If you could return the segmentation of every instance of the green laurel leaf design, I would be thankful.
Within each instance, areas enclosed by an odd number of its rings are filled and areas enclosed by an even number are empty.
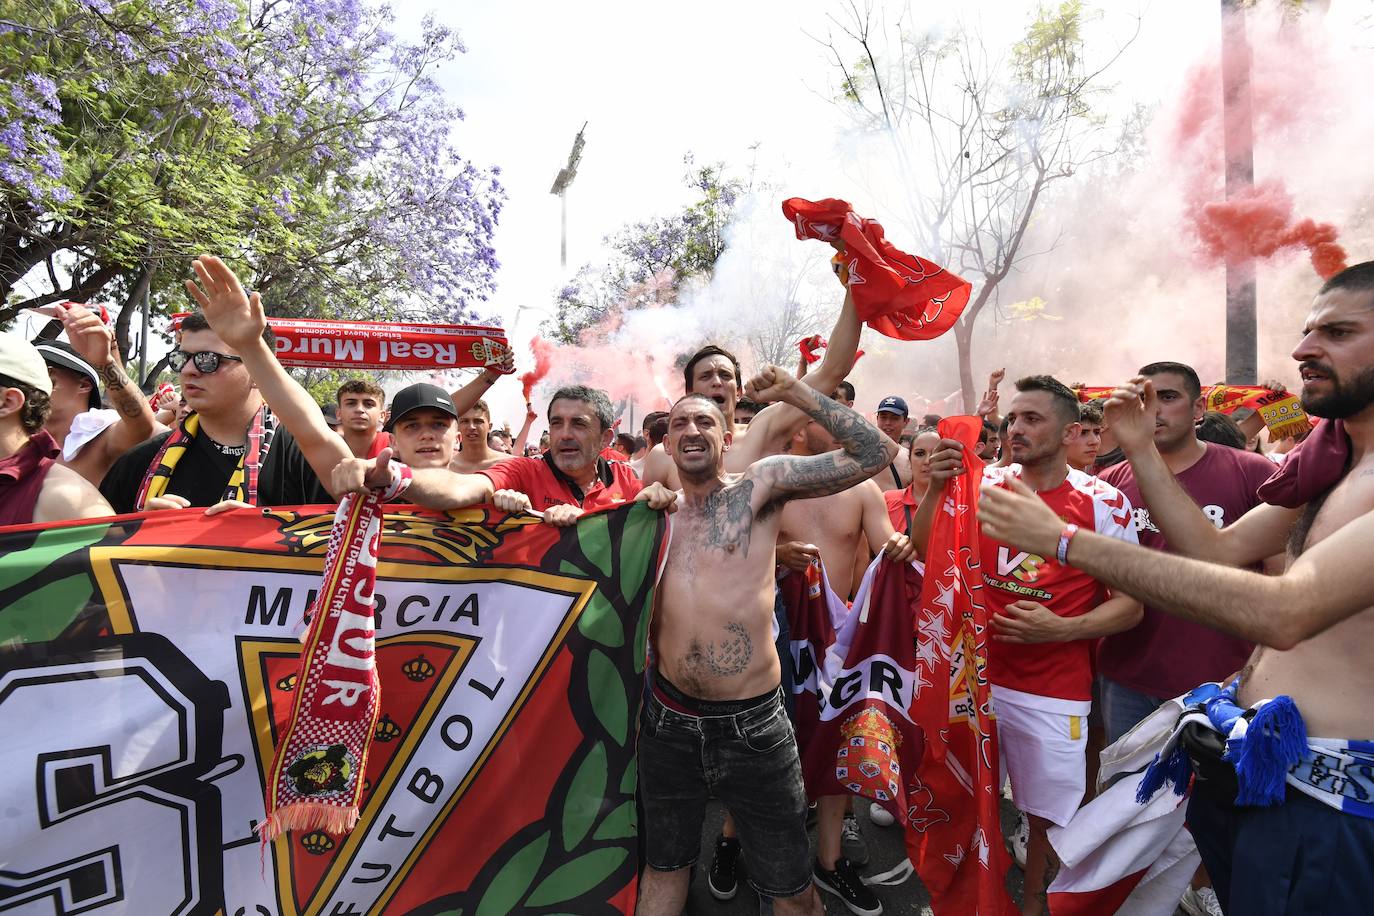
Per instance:
[[[11,603],[0,616],[0,643],[13,640],[23,643],[38,643],[52,641],[60,635],[82,609],[91,595],[92,587],[88,576],[82,573],[51,582]]]
[[[606,816],[593,835],[593,839],[597,841],[608,841],[631,838],[635,836],[637,827],[636,820],[636,807],[633,799],[623,803]]]
[[[611,566],[614,552],[611,548],[607,513],[601,513],[579,520],[576,526],[576,531],[579,545],[585,557],[595,565],[604,579],[610,579],[612,574]]]
[[[0,563],[0,590],[8,589],[65,556],[87,547],[101,540],[110,528],[108,524],[93,525],[65,528],[51,529],[40,532],[29,549],[5,555]]]
[[[601,593],[599,588],[582,612],[578,624],[579,629],[587,638],[610,648],[620,648],[624,643],[625,639],[623,622],[613,606]]]
[[[655,511],[637,503],[627,520],[621,540],[620,584],[622,593],[627,600],[632,600],[637,594],[645,579],[652,575],[653,567],[651,551],[657,539],[653,535],[656,526],[652,524],[634,524],[642,520],[641,514]],[[641,531],[641,536],[635,536],[632,531]]]
[[[545,831],[534,838],[504,864],[489,885],[475,912],[475,916],[505,916],[518,910],[518,904],[532,883],[546,854],[550,839],[550,833]]]
[[[629,712],[624,690],[624,682],[614,663],[604,652],[595,649],[589,656],[587,665],[588,687],[593,709],[601,725],[618,744],[624,746],[627,734]]]
[[[619,846],[593,850],[566,863],[547,876],[530,895],[526,902],[529,907],[546,906],[575,899],[588,892],[612,874],[627,858],[628,850]]]
[[[569,853],[585,838],[600,810],[605,791],[608,766],[606,749],[604,743],[596,742],[584,758],[570,784],[563,811],[563,846]]]

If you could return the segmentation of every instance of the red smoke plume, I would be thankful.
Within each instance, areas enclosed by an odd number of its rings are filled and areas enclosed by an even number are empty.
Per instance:
[[[537,336],[531,342],[531,346],[535,359],[535,368],[520,375],[522,386],[523,395],[527,403],[531,401],[534,386],[545,378],[552,368],[553,346],[548,342]]]
[[[1337,242],[1337,231],[1334,226],[1307,218],[1294,220],[1292,198],[1278,181],[1270,181],[1253,187],[1242,196],[1226,201],[1206,203],[1192,212],[1196,230],[1206,256],[1215,261],[1233,264],[1252,258],[1267,258],[1284,249],[1306,247],[1318,276],[1328,278],[1346,267],[1346,252]]]

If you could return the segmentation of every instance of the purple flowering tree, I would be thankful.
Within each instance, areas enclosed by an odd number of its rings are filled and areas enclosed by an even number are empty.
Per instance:
[[[162,313],[186,307],[180,286],[189,258],[208,250],[231,258],[277,314],[383,318],[400,314],[434,320],[466,320],[492,290],[497,266],[491,240],[504,196],[496,168],[480,168],[460,155],[451,132],[464,113],[446,100],[432,77],[439,66],[464,50],[455,33],[427,18],[416,41],[402,41],[391,30],[391,13],[364,0],[11,0],[0,27],[0,326],[23,308],[69,298],[122,304],[117,331],[127,354],[129,321],[146,292]]]

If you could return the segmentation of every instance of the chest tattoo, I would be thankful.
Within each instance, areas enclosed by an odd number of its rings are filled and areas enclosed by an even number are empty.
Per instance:
[[[739,549],[741,556],[747,556],[754,518],[751,500],[754,481],[747,478],[736,484],[723,487],[711,493],[704,502],[702,512],[706,525],[705,535],[708,546],[729,552]]]

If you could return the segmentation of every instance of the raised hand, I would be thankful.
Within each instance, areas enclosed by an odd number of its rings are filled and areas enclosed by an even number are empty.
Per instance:
[[[931,476],[929,488],[933,491],[942,488],[947,480],[966,472],[964,445],[958,439],[941,438],[938,443],[929,460],[929,468]]]
[[[1115,390],[1103,406],[1104,425],[1111,431],[1117,442],[1127,453],[1147,447],[1153,440],[1156,416],[1158,411],[1158,400],[1152,380],[1142,376],[1137,376]]]
[[[488,342],[486,349],[487,357],[484,364],[484,369],[489,381],[493,383],[498,380],[500,376],[513,374],[516,370],[513,350],[509,347],[498,346]]]
[[[798,384],[798,380],[792,375],[775,366],[766,366],[754,377],[746,383],[744,393],[747,398],[761,404],[766,404],[784,400],[789,390]]]
[[[260,338],[267,324],[260,297],[256,291],[249,297],[234,272],[217,257],[210,255],[202,255],[191,262],[199,283],[195,280],[185,280],[187,290],[206,317],[215,333],[231,347],[241,350],[252,344],[255,338]]]
[[[1017,478],[1007,476],[1004,487],[989,486],[980,491],[978,517],[983,533],[994,540],[1047,557],[1054,556],[1064,524],[1055,512],[1029,487]]]
[[[99,315],[82,305],[64,303],[54,306],[57,316],[63,325],[73,349],[97,370],[119,361],[113,331],[100,319]]]
[[[987,389],[984,393],[976,411],[977,416],[984,417],[996,414],[999,402],[999,386],[1005,376],[1005,368],[999,368],[990,374]]]

